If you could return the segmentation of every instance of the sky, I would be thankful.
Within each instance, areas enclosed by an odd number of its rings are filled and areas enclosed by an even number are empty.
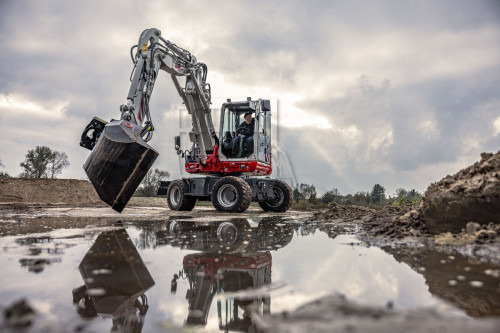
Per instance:
[[[129,51],[144,29],[155,27],[162,31],[162,36],[188,50],[208,66],[208,79],[215,100],[255,98],[268,98],[278,102],[279,108],[279,146],[287,155],[299,183],[313,183],[320,193],[336,188],[344,194],[370,190],[376,182],[383,185],[390,196],[398,188],[425,190],[430,183],[452,174],[478,160],[482,152],[500,151],[500,1],[486,0],[400,1],[165,1],[28,1],[0,0],[0,44],[3,50],[0,65],[0,159],[3,165],[0,170],[15,176],[21,173],[20,163],[29,149],[41,144],[68,154],[70,165],[59,177],[85,179],[82,166],[90,151],[79,146],[80,133],[94,115],[105,119],[120,118],[119,106],[126,101],[132,67]],[[150,105],[156,130],[151,145],[161,153],[154,168],[169,169],[174,179],[179,173],[172,161],[177,158],[173,149],[172,117],[181,108],[181,102],[168,76],[159,74]]]

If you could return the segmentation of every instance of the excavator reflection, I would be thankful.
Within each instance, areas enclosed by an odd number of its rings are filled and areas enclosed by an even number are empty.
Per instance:
[[[149,308],[145,292],[152,287],[155,283],[128,234],[124,228],[100,233],[92,246],[82,260],[78,267],[85,284],[73,290],[73,303],[77,304],[77,311],[84,319],[99,315],[103,317],[112,318],[113,324],[111,331],[130,332],[141,332],[144,322],[144,318]]]
[[[244,219],[235,219],[230,221],[205,223],[171,221],[167,223],[166,229],[157,233],[158,242],[185,249],[201,251],[200,253],[186,255],[183,260],[183,269],[172,279],[171,292],[176,293],[178,279],[188,279],[189,287],[186,296],[189,308],[186,325],[206,325],[208,315],[214,296],[219,295],[217,306],[220,331],[256,331],[252,321],[252,315],[270,313],[271,301],[270,296],[264,291],[271,282],[272,260],[271,250],[276,250],[285,246],[292,240],[294,230],[291,225],[263,219],[255,228],[255,222]]]
[[[186,295],[188,306],[186,325],[206,325],[213,299],[217,294],[217,310],[219,329],[225,331],[256,331],[251,316],[267,314],[271,312],[271,299],[268,288],[271,283],[272,261],[271,251],[280,249],[291,242],[294,232],[293,226],[267,218],[260,220],[237,219],[217,222],[195,222],[172,220],[160,225],[156,224],[149,231],[157,246],[169,246],[179,248],[193,252],[184,256],[181,269],[178,274],[174,274],[171,284],[171,291],[174,295],[177,290],[177,280],[186,279],[189,285]],[[85,284],[73,290],[73,301],[80,316],[87,318],[99,316],[112,319],[111,332],[142,332],[144,320],[149,308],[148,301],[145,294],[155,283],[125,228],[101,232],[80,263],[78,268]]]

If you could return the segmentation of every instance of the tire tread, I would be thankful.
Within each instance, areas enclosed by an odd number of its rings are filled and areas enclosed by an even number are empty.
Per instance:
[[[291,188],[286,182],[279,180],[277,180],[275,186],[277,186],[283,191],[284,197],[285,195],[284,200],[282,204],[278,206],[272,206],[267,203],[267,201],[259,202],[258,203],[261,208],[265,211],[280,212],[286,212],[291,206],[293,202],[293,192]]]
[[[238,177],[230,176],[225,176],[218,180],[214,185],[212,189],[211,199],[213,205],[217,211],[224,212],[235,212],[240,213],[246,211],[250,205],[252,200],[252,191],[250,187],[246,181]],[[216,193],[221,186],[227,183],[229,183],[235,186],[239,193],[241,197],[237,206],[235,207],[231,207],[230,209],[222,207],[218,202]]]
[[[196,203],[196,198],[191,196],[188,196],[184,194],[184,184],[182,180],[178,179],[171,182],[168,188],[167,193],[167,203],[171,210],[178,211],[191,211],[194,207]],[[181,193],[180,202],[178,206],[177,207],[172,204],[170,200],[170,193],[173,187],[174,187],[177,186],[181,189]]]

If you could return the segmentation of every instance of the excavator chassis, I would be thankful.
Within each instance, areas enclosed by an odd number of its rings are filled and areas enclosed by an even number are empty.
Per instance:
[[[100,198],[118,212],[122,211],[148,171],[151,167],[158,155],[159,154],[143,140],[140,135],[141,127],[122,120],[123,121],[113,121],[105,126],[83,167],[87,175],[97,192]]]
[[[198,177],[189,177],[171,181],[160,181],[157,186],[155,195],[167,195],[167,202],[172,210],[189,211],[193,209],[196,201],[211,201],[217,210],[223,212],[240,213],[245,211],[249,206],[251,202],[257,202],[262,209],[266,211],[279,212],[285,212],[290,208],[293,198],[292,189],[284,181],[267,177],[254,177],[242,176],[241,174],[228,176],[222,175],[209,175]]]

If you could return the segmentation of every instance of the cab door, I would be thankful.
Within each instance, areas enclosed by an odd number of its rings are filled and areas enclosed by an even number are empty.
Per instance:
[[[271,111],[263,111],[259,107],[257,116],[258,124],[258,141],[256,142],[258,146],[257,149],[257,160],[264,163],[269,164],[271,163]]]

